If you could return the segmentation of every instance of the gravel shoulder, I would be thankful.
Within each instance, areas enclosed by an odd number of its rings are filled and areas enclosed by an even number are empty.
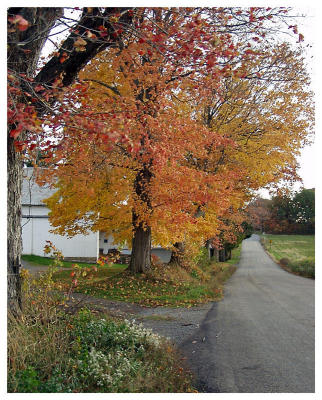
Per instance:
[[[151,329],[155,332],[169,339],[174,344],[179,347],[183,343],[199,329],[203,321],[214,302],[188,308],[180,307],[176,308],[166,307],[144,307],[136,304],[97,298],[78,293],[73,293],[70,303],[71,306],[79,307],[87,305],[101,312],[105,312],[114,317],[118,317],[141,323],[147,328]]]

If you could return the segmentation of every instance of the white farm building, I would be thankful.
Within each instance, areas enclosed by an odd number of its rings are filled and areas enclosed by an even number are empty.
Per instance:
[[[93,262],[97,260],[99,256],[107,254],[109,250],[119,248],[114,242],[111,234],[107,238],[103,232],[91,232],[87,235],[78,234],[71,238],[63,235],[54,234],[49,231],[52,229],[48,216],[49,210],[42,201],[54,194],[54,190],[46,186],[39,186],[35,181],[32,167],[28,167],[24,169],[24,176],[22,188],[22,230],[23,254],[28,254],[44,256],[44,248],[48,240],[52,242],[58,250],[60,250],[66,260],[84,261]],[[169,262],[171,254],[171,252],[160,248],[156,248],[151,251],[165,262]],[[125,255],[129,255],[132,251],[127,248],[125,248],[120,252]]]

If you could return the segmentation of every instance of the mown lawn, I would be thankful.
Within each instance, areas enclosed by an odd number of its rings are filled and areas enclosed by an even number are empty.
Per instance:
[[[219,300],[223,297],[223,284],[233,273],[236,269],[235,265],[238,261],[240,254],[240,248],[233,250],[232,258],[229,262],[223,263],[207,262],[200,266],[196,265],[183,268],[176,265],[160,265],[154,268],[146,274],[131,274],[124,265],[113,264],[109,266],[98,267],[96,272],[91,270],[83,274],[78,270],[77,284],[73,289],[74,291],[105,299],[133,302],[146,306],[170,306],[174,307],[183,306],[188,307],[202,303]],[[71,287],[72,281],[75,277],[71,271],[61,269],[52,276],[59,290],[67,290]]]
[[[28,261],[29,263],[38,265],[51,266],[53,263],[53,259],[49,257],[45,257],[34,255],[22,255],[22,260]],[[72,268],[72,265],[76,263],[75,262],[69,261],[61,261],[63,267],[66,268]],[[96,265],[95,263],[89,264],[90,263],[85,263],[77,262],[78,265],[82,267],[87,267],[91,265]]]
[[[222,292],[221,288],[212,288],[207,281],[203,282],[199,279],[191,276],[184,279],[180,279],[179,275],[183,275],[181,271],[172,271],[171,276],[166,277],[154,275],[137,274],[133,275],[126,271],[124,267],[114,267],[98,269],[95,273],[78,277],[77,285],[74,289],[76,292],[85,293],[92,296],[106,299],[132,302],[147,306],[156,306],[161,305],[178,306],[199,304],[221,296]],[[64,271],[56,272],[53,277],[58,289],[68,290],[72,282],[71,271]],[[172,278],[178,273],[178,281]]]
[[[266,234],[262,236],[262,242],[267,252],[271,255],[274,260],[290,271],[313,278],[315,277],[315,235],[276,235]]]
[[[70,269],[60,269],[52,275],[56,288],[61,291],[74,291],[105,299],[131,302],[147,306],[191,306],[210,301],[220,300],[223,296],[223,285],[236,269],[235,265],[238,261],[240,254],[240,247],[232,251],[232,259],[224,263],[209,262],[206,258],[200,265],[193,264],[186,268],[177,266],[161,265],[155,267],[146,274],[132,274],[127,271],[127,265],[121,264],[107,264],[103,266],[83,263],[78,263],[75,269],[75,263],[63,261],[62,267]],[[26,261],[41,265],[51,265],[54,260],[50,258],[35,256],[23,256]]]

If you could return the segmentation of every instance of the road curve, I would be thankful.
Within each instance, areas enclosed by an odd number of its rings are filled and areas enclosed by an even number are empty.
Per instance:
[[[315,374],[314,349],[314,280],[293,275],[283,270],[273,262],[263,249],[256,234],[243,242],[240,262],[237,271],[227,283],[224,298],[221,302],[215,303],[208,313],[198,333],[185,342],[181,347],[197,376],[201,390],[206,392],[257,393],[269,392],[278,393],[297,393],[314,392],[314,378]]]

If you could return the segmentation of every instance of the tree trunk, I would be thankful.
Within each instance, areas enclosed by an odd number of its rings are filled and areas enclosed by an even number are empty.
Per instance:
[[[132,214],[133,234],[131,260],[128,268],[131,273],[143,273],[147,271],[151,268],[151,228],[147,222],[143,222],[141,217],[133,210]],[[153,175],[150,169],[150,164],[144,164],[140,172],[139,171],[134,182],[134,188],[139,206],[139,208],[147,213],[148,219],[152,211],[151,202],[149,194],[149,186]]]
[[[226,261],[225,256],[226,256],[225,253],[225,249],[220,249],[219,252],[219,262],[224,262]]]
[[[128,269],[133,273],[143,273],[147,271],[151,268],[151,228],[149,227],[144,228],[140,223],[138,227],[134,225],[134,234],[132,244],[132,251],[130,264]],[[135,220],[137,219],[134,214],[133,219]]]
[[[21,235],[21,194],[22,172],[22,165],[20,155],[14,148],[14,141],[12,138],[8,138],[7,149],[7,206],[7,295],[8,309],[15,315],[17,315],[21,309],[22,302],[21,299],[21,285],[19,272],[20,271],[22,244]]]
[[[232,250],[230,249],[226,249],[225,252],[225,261],[230,260],[232,255]]]
[[[214,249],[214,253],[213,257],[215,262],[219,262],[219,250],[215,248]]]
[[[42,68],[36,77],[35,74],[41,50],[48,37],[50,31],[56,22],[63,14],[63,8],[53,7],[16,7],[8,9],[8,16],[13,17],[20,14],[29,24],[27,29],[20,30],[8,22],[8,32],[7,57],[8,69],[14,72],[18,79],[21,74],[35,80],[35,84],[52,84],[58,76],[62,76],[64,86],[70,85],[75,79],[81,68],[100,51],[115,44],[119,43],[120,37],[113,38],[115,27],[109,22],[107,26],[107,40],[101,40],[93,41],[84,37],[86,41],[86,50],[79,53],[73,44],[79,35],[83,35],[89,30],[97,31],[112,16],[125,8],[106,8],[102,10],[98,8],[85,9],[78,25],[78,34],[73,31],[60,47],[59,52],[63,53],[68,50],[69,56],[65,63],[60,63],[60,57],[53,57]],[[10,136],[10,130],[15,127],[8,127],[8,157],[7,166],[8,192],[7,196],[8,202],[8,225],[7,229],[8,263],[8,307],[14,313],[19,313],[21,306],[21,295],[19,271],[20,266],[22,245],[21,244],[21,194],[22,168],[20,155],[16,153],[13,140]],[[128,25],[132,24],[132,16],[125,12],[118,21]],[[44,112],[43,102],[39,101],[35,106],[39,113]],[[30,90],[31,84],[26,84],[23,77],[20,84],[26,91]],[[24,96],[24,99],[17,99],[18,102],[30,101],[29,97]]]
[[[177,242],[172,246],[176,249],[173,251],[172,252],[170,262],[169,262],[170,264],[175,263],[181,265],[183,259],[185,247],[184,249],[184,243],[182,242]]]
[[[22,247],[21,228],[21,191],[23,167],[20,153],[15,150],[14,139],[10,136],[10,132],[15,126],[8,126],[7,145],[7,296],[8,308],[14,315],[18,315],[22,309],[20,272]],[[32,77],[35,71],[41,50],[49,32],[58,17],[62,11],[60,8],[31,8],[12,8],[8,9],[8,14],[13,15],[18,14],[22,16],[29,22],[30,26],[27,30],[21,31],[8,29],[8,68],[18,74],[25,74],[29,77]],[[24,97],[20,96],[16,99],[17,103],[25,101]]]

